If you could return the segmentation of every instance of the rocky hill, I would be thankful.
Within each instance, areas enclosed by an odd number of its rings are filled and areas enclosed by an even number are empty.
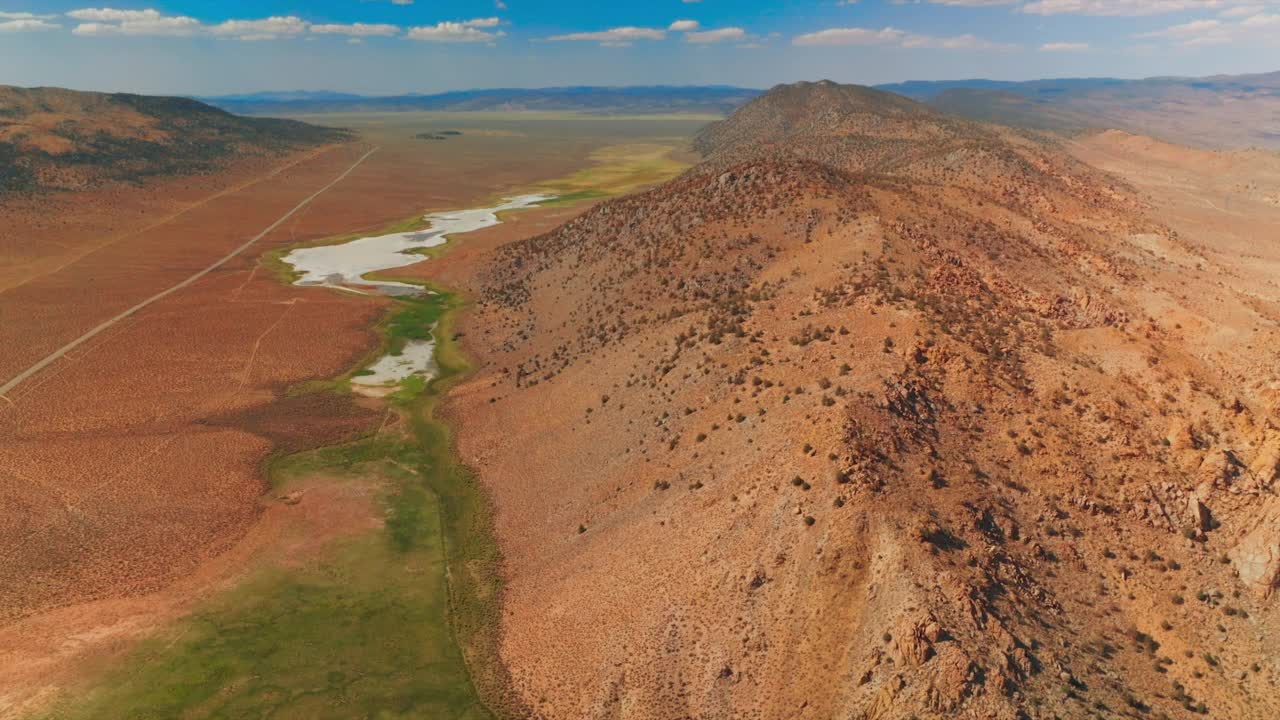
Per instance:
[[[1068,156],[1055,140],[954,118],[888,93],[824,82],[777,87],[701,134],[705,163],[664,187],[597,206],[554,232],[502,247],[481,284],[466,340],[489,368],[456,394],[460,451],[492,492],[508,570],[503,649],[525,714],[548,718],[1109,718],[1276,717],[1280,712],[1280,661],[1270,643],[1280,629],[1275,590],[1280,589],[1280,385],[1258,350],[1278,336],[1280,300],[1274,289],[1224,293],[1229,271],[1210,250],[1164,226],[1133,188]]]
[[[148,177],[200,173],[216,169],[236,155],[278,153],[309,146],[347,140],[346,132],[288,120],[243,118],[193,100],[181,98],[80,92],[53,88],[24,88],[0,86],[0,194],[23,191],[83,188],[107,181],[135,182]]]

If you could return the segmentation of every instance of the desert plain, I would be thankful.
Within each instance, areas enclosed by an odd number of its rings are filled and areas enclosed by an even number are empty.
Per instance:
[[[292,567],[301,557],[317,563],[326,538],[366,535],[382,526],[379,489],[323,486],[306,494],[304,521],[286,512],[297,499],[269,491],[268,469],[284,456],[390,432],[397,419],[382,403],[345,394],[307,391],[307,384],[346,375],[381,352],[379,325],[392,300],[292,284],[278,257],[286,247],[353,238],[411,224],[428,212],[466,208],[550,182],[570,205],[668,176],[683,165],[667,156],[682,150],[699,119],[596,119],[566,115],[408,114],[307,119],[356,129],[359,138],[277,157],[245,159],[213,174],[163,179],[137,186],[118,184],[5,202],[6,261],[0,283],[1,376],[12,378],[92,329],[215,263],[330,183],[339,180],[237,256],[191,284],[121,320],[7,392],[0,410],[0,464],[5,507],[0,607],[0,716],[22,717],[100,679],[93,669],[111,666],[138,649],[136,644],[269,568]],[[428,142],[414,136],[439,129],[461,132],[446,142]],[[281,537],[302,534],[311,553],[289,548]],[[363,510],[347,506],[352,492],[366,496]],[[558,218],[567,210],[550,207],[529,214]]]

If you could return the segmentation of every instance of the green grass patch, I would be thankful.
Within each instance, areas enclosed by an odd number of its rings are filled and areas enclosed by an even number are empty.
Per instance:
[[[604,191],[588,189],[566,193],[558,196],[552,199],[543,201],[537,204],[542,207],[556,207],[571,204],[579,201],[606,197],[610,194]]]
[[[397,300],[397,306],[385,323],[384,330],[387,341],[387,352],[398,354],[403,351],[404,345],[410,341],[424,341],[433,338],[432,327],[436,325],[444,314],[450,310],[452,303],[450,296],[437,293],[416,298],[404,298]]]
[[[412,438],[377,437],[279,460],[272,473],[287,487],[291,479],[319,471],[351,475],[354,483],[373,474],[384,479],[385,528],[340,542],[322,562],[300,568],[262,570],[238,587],[206,602],[191,616],[149,640],[133,652],[125,667],[109,672],[98,688],[46,715],[50,720],[214,718],[449,718],[483,720],[492,717],[477,697],[448,619],[449,592],[445,566],[445,539],[440,502],[422,476],[439,474],[449,461],[424,452]]]
[[[454,297],[446,293],[435,293],[418,297],[396,298],[392,309],[379,324],[377,329],[381,338],[380,344],[369,352],[355,365],[355,369],[334,379],[306,381],[289,390],[287,394],[294,395],[321,392],[350,393],[352,379],[375,374],[365,366],[385,355],[399,355],[403,353],[406,343],[412,340],[429,340],[432,336],[431,328],[439,322],[442,317],[456,307],[458,303]],[[423,378],[411,377],[390,398],[402,404],[415,398],[426,389],[427,383]],[[400,282],[413,282],[407,279]]]
[[[542,183],[543,189],[556,193],[559,197],[542,204],[547,205],[563,205],[582,200],[619,195],[669,180],[688,168],[688,164],[671,158],[682,145],[657,142],[615,144],[592,152],[593,165],[559,179]]]
[[[392,401],[401,404],[409,403],[421,395],[426,389],[428,382],[423,376],[415,375],[402,380],[398,389],[389,396]]]
[[[418,468],[429,460],[415,443],[392,434],[379,434],[348,443],[281,457],[273,461],[268,469],[272,487],[277,490],[281,490],[300,477],[320,473],[336,473],[342,475],[353,475],[363,469],[389,462],[398,467]]]
[[[454,295],[441,293],[400,301],[382,325],[386,345],[418,338],[436,325],[438,377],[402,388],[394,399],[409,428],[404,434],[381,434],[347,444],[274,459],[269,468],[273,489],[282,490],[318,472],[370,483],[369,477],[382,478],[383,528],[339,542],[322,561],[298,568],[257,570],[246,582],[205,602],[192,615],[144,642],[121,666],[105,670],[97,686],[66,699],[44,718],[48,720],[273,718],[278,720],[343,718],[488,720],[493,716],[481,697],[505,716],[522,716],[497,653],[499,641],[500,554],[492,533],[490,506],[471,474],[454,457],[450,429],[435,414],[436,402],[470,367],[452,340],[453,316],[462,305]]]

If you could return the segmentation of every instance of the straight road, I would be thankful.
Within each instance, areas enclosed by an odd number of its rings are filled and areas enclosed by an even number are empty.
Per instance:
[[[343,180],[369,157],[379,150],[381,146],[375,146],[329,183],[304,199],[258,234],[217,261],[175,285],[135,305],[100,324],[23,371],[0,387],[0,397],[8,401],[6,395],[25,381],[60,359],[79,346],[150,305],[190,285],[243,253],[321,195]]]

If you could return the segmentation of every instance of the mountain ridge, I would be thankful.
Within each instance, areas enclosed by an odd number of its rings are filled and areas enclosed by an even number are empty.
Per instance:
[[[1280,72],[1239,75],[1217,75],[1202,77],[1104,78],[1072,78],[1019,81],[977,79],[945,81],[913,81],[876,85],[875,89],[896,93],[934,106],[941,111],[977,120],[1044,130],[1121,129],[1203,147],[1280,146]],[[300,97],[295,93],[271,93],[203,98],[230,111],[247,114],[293,114],[366,111],[576,111],[596,113],[645,113],[684,112],[726,115],[765,91],[719,85],[702,86],[648,86],[479,89],[440,93],[346,98]]]
[[[725,113],[755,95],[759,91],[723,85],[692,86],[656,85],[652,86],[572,86],[541,88],[504,88],[464,90],[430,94],[415,93],[387,96],[359,96],[347,99],[315,98],[292,99],[275,97],[278,93],[267,93],[268,98],[207,97],[202,99],[226,110],[248,114],[426,110],[443,111],[529,110],[557,111],[576,110],[613,113],[624,112],[657,113],[675,111],[682,112]]]
[[[1079,718],[1133,716],[1270,718],[1278,708],[1265,638],[1280,616],[1268,595],[1280,581],[1280,563],[1256,574],[1251,556],[1280,540],[1257,529],[1275,506],[1280,455],[1280,407],[1263,383],[1243,388],[1232,373],[1255,364],[1243,343],[1195,353],[1185,323],[1198,314],[1228,328],[1242,305],[1277,319],[1248,298],[1214,294],[1217,256],[1162,224],[1135,188],[1070,156],[1061,138],[956,119],[865,88],[811,83],[773,88],[699,138],[706,161],[667,185],[595,206],[554,231],[501,247],[485,261],[466,335],[486,368],[451,399],[462,455],[496,499],[498,536],[508,564],[503,653],[518,692],[541,717]],[[541,447],[549,433],[562,439],[551,454]]]
[[[0,193],[84,188],[109,181],[135,182],[148,177],[210,172],[243,154],[276,154],[329,142],[345,142],[351,136],[344,131],[310,125],[293,120],[241,117],[189,98],[84,92],[53,88],[23,88],[0,85]]]

